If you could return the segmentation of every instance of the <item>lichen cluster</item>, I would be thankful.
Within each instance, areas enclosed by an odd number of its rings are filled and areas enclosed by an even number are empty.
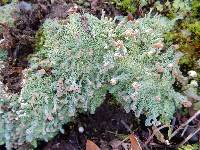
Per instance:
[[[15,3],[10,3],[12,4],[3,5],[5,6],[0,6],[0,21],[1,23],[5,23],[11,26],[13,26],[14,22],[13,15],[15,7],[15,5],[14,7]],[[1,28],[0,31],[1,33]]]
[[[0,144],[5,143],[8,149],[19,146],[27,141],[36,146],[38,139],[48,140],[54,136],[60,131],[63,132],[62,126],[73,119],[80,112],[86,112],[94,113],[96,108],[103,102],[106,93],[110,92],[115,98],[124,108],[128,112],[133,110],[138,118],[143,113],[147,116],[146,125],[158,125],[160,122],[168,124],[176,108],[184,97],[180,94],[175,92],[172,86],[175,80],[177,65],[173,46],[164,44],[164,33],[170,30],[175,22],[157,15],[153,17],[149,14],[143,18],[132,21],[123,20],[117,25],[114,20],[102,16],[101,20],[89,14],[71,14],[67,20],[53,20],[47,19],[40,30],[39,48],[35,54],[30,57],[30,67],[24,70],[24,76],[21,93],[18,95],[12,95],[7,98],[1,99],[2,105],[9,109],[1,109],[0,118],[0,125],[4,127],[0,134]]]

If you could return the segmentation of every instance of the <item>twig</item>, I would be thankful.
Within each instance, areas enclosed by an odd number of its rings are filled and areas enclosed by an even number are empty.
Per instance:
[[[196,130],[194,130],[196,131],[192,133],[187,136],[187,138],[183,139],[185,140],[178,145],[180,146],[184,145],[187,141],[200,131],[200,127]]]
[[[155,147],[164,148],[162,149],[166,148],[165,149],[168,147],[171,148],[175,148],[174,149],[178,146],[174,145],[167,145],[167,147],[162,147],[164,146],[156,143],[151,143],[148,145]]]
[[[200,114],[200,110],[198,111],[189,119],[184,123],[179,126],[172,134],[169,138],[170,139],[176,135],[182,128],[183,130],[183,126],[184,127],[187,125],[193,120]]]
[[[119,147],[120,145],[129,139],[129,136],[128,136],[122,140],[115,148]],[[116,136],[120,135],[116,133],[111,131],[105,131],[115,135]]]
[[[120,142],[115,148],[117,148],[123,143],[130,138],[129,137],[128,135],[127,137]]]
[[[164,125],[154,130],[152,134],[147,140],[145,143],[146,146],[153,138],[157,132],[164,128],[168,127],[170,126]]]
[[[132,134],[133,134],[135,133],[131,130],[130,126],[127,125],[124,120],[121,120],[121,122],[128,131]],[[116,146],[116,148],[120,146],[122,143],[128,139],[129,139],[129,135],[128,137],[124,139],[121,143]],[[141,143],[140,139],[138,137],[138,141]]]
[[[110,131],[105,131],[107,132],[115,135],[115,136],[119,135],[117,133]]]
[[[129,126],[122,120],[121,121],[121,122],[127,130],[131,133],[133,133],[133,132]]]
[[[181,135],[182,138],[188,128],[189,124],[188,126],[187,124],[183,131]]]
[[[176,117],[173,117],[172,123],[172,127],[174,127],[176,122]]]

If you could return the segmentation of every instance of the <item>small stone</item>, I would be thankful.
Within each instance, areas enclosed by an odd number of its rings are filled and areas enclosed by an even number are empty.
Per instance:
[[[166,145],[170,145],[170,143],[167,139],[165,142]]]
[[[33,6],[29,3],[22,1],[20,2],[19,3],[17,6],[18,9],[25,11],[31,11],[32,7]]]
[[[84,129],[81,125],[78,129],[79,133],[83,133],[84,131]]]

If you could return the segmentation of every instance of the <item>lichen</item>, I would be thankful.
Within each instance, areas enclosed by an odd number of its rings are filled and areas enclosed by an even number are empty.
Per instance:
[[[12,4],[3,5],[5,6],[0,6],[0,22],[2,23],[6,23],[10,26],[13,26],[14,24],[13,14],[15,9],[15,3],[10,3]],[[1,29],[0,31],[1,33]]]
[[[30,67],[23,71],[24,77],[20,94],[14,98],[6,100],[9,109],[0,114],[1,120],[5,125],[5,131],[0,138],[6,145],[8,149],[12,148],[27,142],[31,143],[35,145],[37,140],[42,139],[47,141],[56,135],[59,131],[63,132],[62,126],[70,121],[81,112],[87,112],[94,113],[96,109],[103,101],[107,92],[111,93],[127,112],[134,111],[137,118],[142,114],[146,114],[146,126],[157,125],[162,122],[169,124],[175,110],[184,98],[180,93],[175,92],[172,86],[175,80],[175,72],[178,67],[176,63],[173,46],[164,44],[164,33],[170,30],[175,22],[157,15],[152,17],[150,14],[135,21],[127,21],[126,17],[117,25],[112,19],[104,18],[103,16],[101,20],[91,15],[74,13],[66,20],[55,20],[47,19],[41,28],[43,37],[38,51],[29,58]]]

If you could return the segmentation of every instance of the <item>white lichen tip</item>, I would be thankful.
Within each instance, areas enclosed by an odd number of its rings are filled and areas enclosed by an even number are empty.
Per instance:
[[[190,83],[191,86],[194,87],[198,87],[198,82],[196,80],[192,80]]]
[[[153,50],[149,50],[151,51],[146,52],[147,56],[151,57],[152,56],[156,54],[156,50],[154,48]]]
[[[197,76],[197,75],[196,71],[191,70],[189,71],[188,72],[189,77],[194,78],[198,77]]]
[[[117,79],[113,78],[110,80],[110,84],[112,85],[116,85],[117,83]]]

